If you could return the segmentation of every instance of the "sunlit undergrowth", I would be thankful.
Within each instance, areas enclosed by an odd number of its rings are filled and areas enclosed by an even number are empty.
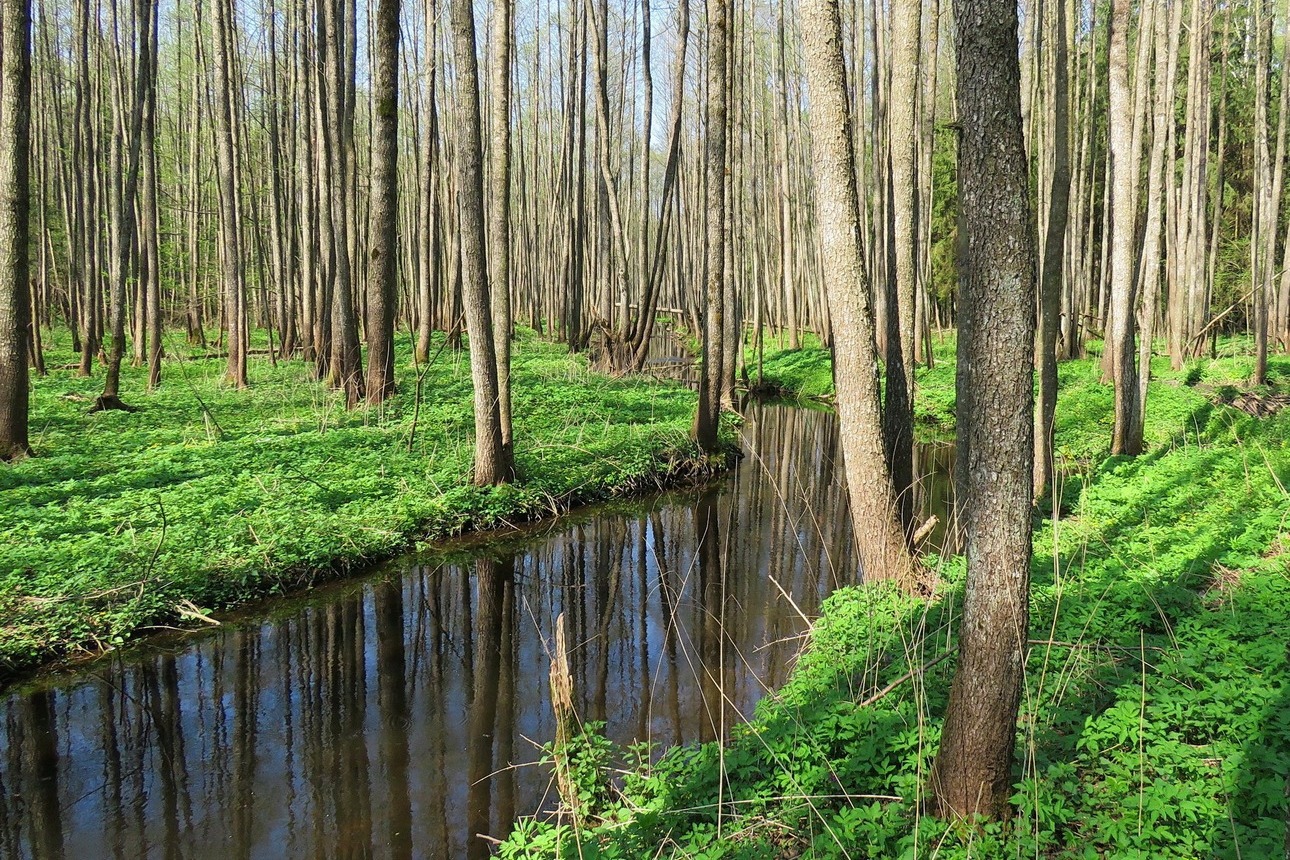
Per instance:
[[[87,413],[103,377],[79,378],[66,340],[53,344],[48,356],[51,374],[34,381],[31,427],[36,457],[0,470],[0,678],[71,648],[112,646],[153,625],[183,623],[185,613],[225,608],[249,599],[302,587],[425,539],[527,519],[580,503],[697,478],[716,465],[700,460],[688,437],[695,395],[684,387],[651,381],[614,380],[589,372],[585,362],[525,331],[515,353],[513,386],[518,482],[515,486],[484,490],[469,486],[474,430],[468,355],[445,349],[424,375],[414,436],[417,378],[406,337],[398,344],[399,396],[379,409],[344,410],[341,398],[315,381],[304,361],[280,362],[274,369],[263,355],[251,362],[251,389],[237,392],[223,383],[224,360],[202,357],[172,338],[166,347],[186,358],[166,362],[163,387],[147,394],[144,369],[124,368],[123,398],[139,411]]]
[[[939,562],[946,590],[931,606],[884,589],[844,589],[830,598],[790,681],[719,749],[715,744],[673,750],[625,779],[622,793],[598,810],[599,824],[574,833],[568,825],[526,819],[501,851],[507,857],[947,858],[1278,857],[1285,854],[1290,767],[1290,677],[1286,632],[1289,628],[1290,413],[1260,420],[1212,401],[1223,385],[1241,386],[1252,365],[1247,356],[1205,361],[1176,376],[1163,363],[1149,400],[1148,452],[1139,458],[1106,458],[1112,403],[1093,359],[1063,365],[1057,444],[1067,457],[1069,516],[1036,522],[1030,653],[1019,728],[1014,819],[982,826],[950,825],[920,814],[921,791],[937,744],[951,676],[964,569],[961,558]],[[1290,359],[1278,358],[1270,369],[1278,389],[1290,382]]]
[[[798,398],[832,401],[834,394],[831,354],[813,334],[803,333],[800,348],[792,349],[782,345],[779,338],[767,337],[759,365],[756,349],[748,348],[745,357],[751,382],[765,390]],[[921,366],[916,372],[915,417],[917,431],[924,434],[936,434],[953,430],[953,410],[955,394],[954,363],[955,342],[952,333],[934,337],[933,367]]]

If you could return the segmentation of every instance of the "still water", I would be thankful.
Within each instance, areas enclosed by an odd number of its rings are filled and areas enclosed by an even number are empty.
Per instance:
[[[720,737],[786,678],[807,623],[830,590],[858,579],[833,413],[776,405],[751,405],[741,432],[746,456],[733,476],[700,491],[664,494],[638,503],[591,509],[503,537],[492,535],[384,565],[368,576],[275,606],[269,613],[232,621],[208,634],[160,642],[0,696],[0,858],[486,857],[491,845],[476,834],[503,837],[515,817],[555,805],[549,770],[535,764],[555,730],[547,680],[557,618],[564,615],[579,716],[604,721],[613,739],[668,745]],[[946,519],[952,448],[921,446],[917,452],[921,509]]]

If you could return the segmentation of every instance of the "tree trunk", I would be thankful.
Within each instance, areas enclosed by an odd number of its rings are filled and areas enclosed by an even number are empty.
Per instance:
[[[1136,181],[1131,135],[1132,111],[1129,98],[1127,46],[1130,17],[1130,0],[1113,0],[1111,14],[1109,135],[1110,139],[1112,224],[1111,237],[1111,332],[1105,347],[1112,355],[1112,377],[1115,393],[1115,420],[1112,447],[1112,454],[1137,455],[1142,451],[1142,417],[1138,412],[1138,385],[1135,341],[1136,281],[1134,268],[1136,225],[1133,201]]]
[[[513,465],[502,441],[496,356],[494,345],[486,252],[481,141],[482,136],[475,26],[472,7],[469,3],[453,2],[451,6],[451,23],[457,75],[457,116],[458,132],[456,161],[461,221],[460,232],[463,299],[470,342],[470,358],[474,391],[476,446],[473,482],[481,486],[506,482],[513,477]]]
[[[512,459],[513,443],[510,386],[512,316],[510,248],[511,73],[514,35],[514,0],[494,0],[491,36],[492,66],[490,70],[489,154],[491,159],[488,194],[488,252],[490,295],[498,386],[498,408],[503,448],[508,462]]]
[[[147,339],[148,389],[153,390],[161,383],[161,363],[164,352],[162,343],[163,329],[161,293],[160,240],[160,215],[158,207],[159,174],[156,135],[157,119],[156,66],[150,63],[150,72],[146,85],[142,134],[142,186],[140,206],[140,254],[144,275],[144,303],[147,326]],[[148,50],[151,57],[158,55],[158,16],[154,15],[149,30],[144,35],[150,46]]]
[[[28,236],[29,228],[29,146],[31,103],[31,15],[30,0],[5,0],[0,8],[0,121],[0,461],[16,460],[31,453],[28,432],[29,390],[27,339],[30,316]]]
[[[885,396],[884,405],[884,439],[901,521],[908,536],[918,527],[913,522],[912,466],[913,446],[912,408],[914,389],[914,321],[919,253],[917,229],[918,217],[918,95],[920,79],[921,24],[921,2],[897,3],[891,7],[892,25],[890,104],[888,114],[890,177],[888,204],[890,208],[892,269],[888,274],[888,311]]]
[[[328,381],[345,392],[347,407],[354,408],[363,398],[363,379],[354,292],[353,220],[350,185],[353,139],[353,111],[351,93],[354,69],[351,59],[351,30],[354,0],[326,0],[320,3],[323,13],[322,52],[325,58],[325,89],[328,108],[322,120],[326,126],[324,152],[328,162],[325,172],[329,194],[319,204],[330,211],[330,229],[321,232],[330,245],[330,279],[331,295],[330,316],[323,319],[323,324],[331,329]]]
[[[1255,49],[1254,120],[1254,181],[1250,252],[1254,318],[1255,366],[1251,381],[1252,385],[1264,385],[1267,380],[1268,317],[1276,234],[1276,203],[1273,194],[1273,173],[1269,140],[1269,119],[1268,114],[1271,86],[1272,0],[1254,0]]]
[[[214,0],[212,61],[215,76],[214,97],[219,208],[219,246],[228,351],[226,380],[240,389],[247,386],[247,359],[245,289],[242,279],[242,256],[237,214],[238,196],[235,168],[235,149],[237,142],[232,112],[232,99],[241,97],[233,93],[235,82],[232,74],[233,28],[231,17],[233,13],[228,0]]]
[[[366,394],[369,404],[378,404],[394,393],[394,313],[397,283],[398,149],[398,62],[400,31],[400,0],[378,0],[375,23],[374,102],[371,164],[370,255],[365,333],[368,347]]]
[[[130,113],[125,117],[126,104],[125,77],[129,63],[119,55],[124,46],[116,45],[120,93],[116,100],[118,110],[117,131],[113,138],[113,167],[122,171],[122,176],[113,178],[111,244],[112,249],[110,317],[111,341],[103,393],[95,402],[94,410],[126,408],[120,399],[120,367],[124,355],[127,291],[134,240],[135,206],[138,188],[143,115],[146,86],[151,74],[150,39],[144,35],[150,33],[156,0],[136,0],[132,26],[135,36],[129,43],[137,45],[138,55],[128,102]]]
[[[418,364],[428,361],[434,324],[432,309],[436,285],[440,283],[440,270],[441,265],[439,231],[440,212],[438,186],[439,175],[438,144],[439,127],[436,100],[436,88],[438,61],[438,25],[437,0],[426,0],[425,13],[427,80],[423,97],[425,101],[422,152],[420,200],[422,219],[418,233],[420,265],[418,276],[419,311],[416,353]]]
[[[707,0],[708,40],[706,81],[707,89],[707,111],[704,144],[704,173],[706,221],[704,246],[705,262],[705,308],[702,345],[703,371],[699,384],[699,400],[693,427],[694,438],[703,452],[714,453],[719,449],[718,437],[723,383],[723,346],[725,307],[725,171],[727,159],[727,120],[729,93],[727,42],[729,35],[729,11],[725,0]]]
[[[1171,64],[1165,60],[1169,57],[1168,22],[1163,4],[1159,4],[1154,19],[1154,34],[1157,72],[1152,104],[1152,142],[1148,170],[1147,207],[1146,224],[1138,270],[1140,278],[1143,303],[1136,414],[1144,417],[1151,371],[1150,364],[1153,353],[1154,330],[1160,292],[1160,278],[1162,246],[1163,194],[1166,143],[1168,139],[1169,108],[1172,103],[1173,90],[1167,71]],[[1152,34],[1142,33],[1138,38],[1150,38]]]
[[[655,235],[654,248],[647,267],[648,276],[641,300],[634,343],[634,358],[632,368],[636,373],[642,370],[648,357],[649,347],[664,276],[664,244],[674,226],[678,234],[682,230],[677,218],[671,218],[672,204],[676,197],[684,99],[686,62],[690,26],[688,0],[679,0],[676,11],[677,27],[672,83],[673,96],[669,124],[669,138],[660,205],[660,226]],[[649,208],[647,199],[643,217],[647,217]],[[674,254],[679,257],[679,248]]]
[[[1035,497],[1041,496],[1053,477],[1054,461],[1053,439],[1058,379],[1057,358],[1057,341],[1066,253],[1065,240],[1067,229],[1070,190],[1069,121],[1065,0],[1051,0],[1048,4],[1054,17],[1052,47],[1054,59],[1051,85],[1053,118],[1053,138],[1050,143],[1052,170],[1040,284],[1039,321],[1036,344],[1036,361],[1039,388],[1034,432],[1035,444],[1033,486]]]
[[[958,65],[960,240],[961,244],[957,392],[958,499],[965,527],[968,571],[961,624],[959,662],[952,685],[939,747],[929,779],[932,811],[943,816],[1007,817],[1013,784],[1012,769],[1028,632],[1033,446],[1034,253],[1020,110],[1016,4],[1009,0],[956,0],[954,8]]]
[[[810,127],[816,190],[816,219],[825,262],[823,276],[830,316],[834,322],[834,371],[845,466],[856,538],[866,581],[893,580],[908,590],[918,586],[921,573],[909,550],[898,517],[898,510],[884,451],[879,398],[877,355],[874,350],[874,326],[862,264],[859,237],[859,204],[855,183],[853,140],[845,81],[840,18],[837,0],[803,0],[801,12],[811,106]]]

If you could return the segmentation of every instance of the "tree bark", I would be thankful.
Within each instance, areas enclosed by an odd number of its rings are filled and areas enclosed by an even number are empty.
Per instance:
[[[366,394],[369,404],[379,404],[394,393],[394,311],[397,285],[398,149],[398,61],[400,34],[400,0],[378,0],[375,24],[374,100],[372,144],[369,267],[365,332],[368,349]]]
[[[1034,432],[1035,442],[1033,489],[1036,497],[1041,496],[1053,477],[1054,461],[1054,427],[1058,381],[1057,342],[1066,257],[1066,239],[1071,179],[1069,148],[1069,118],[1065,0],[1050,0],[1048,5],[1054,17],[1052,48],[1054,55],[1051,89],[1053,106],[1052,173],[1048,198],[1048,211],[1039,289],[1039,323],[1036,342],[1036,363],[1038,374],[1038,393]]]
[[[157,389],[161,381],[161,363],[164,352],[162,342],[163,330],[161,291],[160,238],[160,215],[157,201],[159,177],[156,134],[157,120],[156,66],[150,62],[149,75],[145,83],[144,112],[142,135],[142,185],[140,205],[140,260],[144,275],[143,284],[147,339],[148,389]],[[153,57],[158,56],[158,15],[152,15],[150,29],[143,35],[149,44],[148,53]]]
[[[29,290],[29,150],[31,99],[31,0],[4,0],[0,28],[0,461],[12,461],[31,454],[28,431],[29,409],[29,380],[27,342],[31,313]]]
[[[494,0],[491,35],[492,65],[490,72],[489,152],[491,160],[488,194],[488,254],[490,293],[498,386],[498,408],[503,449],[507,460],[512,458],[513,443],[510,384],[512,315],[511,303],[510,218],[511,106],[511,76],[514,34],[514,0]]]
[[[481,141],[482,136],[475,24],[471,3],[453,2],[451,6],[451,23],[457,75],[457,115],[458,132],[456,161],[459,194],[462,288],[470,347],[470,358],[474,388],[476,446],[473,481],[479,486],[508,482],[513,477],[513,464],[502,442],[496,357],[494,343],[486,251]]]
[[[1274,180],[1269,140],[1269,119],[1268,114],[1271,86],[1272,0],[1257,0],[1254,4],[1255,49],[1254,118],[1254,181],[1250,252],[1254,318],[1255,366],[1251,381],[1253,385],[1264,385],[1267,380],[1267,363],[1270,297],[1275,246],[1277,211],[1273,191]]]
[[[965,527],[968,572],[960,634],[960,653],[938,750],[929,779],[932,811],[937,815],[1007,817],[1012,789],[1012,769],[1027,639],[1033,446],[1034,250],[1020,107],[1016,4],[1009,0],[956,0],[954,9],[958,60],[960,285],[957,388],[958,499]]]
[[[1153,34],[1141,33],[1138,38],[1154,38],[1157,70],[1152,103],[1152,140],[1148,169],[1147,204],[1146,222],[1138,271],[1141,283],[1142,301],[1142,329],[1138,360],[1139,364],[1136,414],[1144,417],[1151,371],[1150,364],[1153,353],[1154,330],[1160,292],[1160,278],[1162,249],[1163,195],[1166,144],[1168,140],[1169,109],[1173,102],[1173,90],[1167,71],[1172,65],[1169,59],[1168,21],[1163,4],[1157,4]]]
[[[1112,377],[1115,394],[1115,419],[1111,453],[1135,456],[1142,451],[1142,417],[1138,412],[1138,380],[1135,343],[1136,279],[1134,266],[1136,231],[1133,190],[1137,180],[1131,137],[1132,111],[1129,98],[1127,45],[1130,16],[1130,0],[1113,0],[1111,10],[1109,126],[1111,171],[1111,332],[1105,347],[1112,356]]]
[[[729,78],[727,60],[727,41],[729,37],[729,12],[726,0],[707,0],[708,38],[706,82],[707,88],[707,111],[704,144],[704,171],[706,223],[704,243],[705,265],[705,307],[702,350],[703,371],[699,384],[699,399],[693,430],[694,439],[704,452],[715,453],[719,447],[718,434],[720,421],[723,381],[723,346],[725,307],[725,171],[727,160],[727,119],[729,95]]]
[[[890,167],[891,255],[895,262],[888,274],[888,312],[884,422],[885,445],[902,524],[909,537],[918,526],[913,522],[912,466],[913,440],[912,408],[914,389],[914,321],[919,252],[917,231],[918,215],[918,93],[920,80],[921,2],[896,3],[891,7],[892,23],[890,106],[888,116]]]
[[[859,205],[855,182],[853,140],[846,87],[838,0],[804,0],[801,9],[811,106],[810,129],[816,187],[816,219],[825,262],[823,278],[834,334],[834,377],[854,529],[866,581],[891,580],[912,591],[919,583],[921,573],[909,550],[898,517],[898,509],[884,451],[873,319],[868,300],[869,289],[862,265],[859,232]]]
[[[439,235],[440,212],[438,187],[439,173],[438,143],[439,127],[436,99],[436,87],[438,63],[438,25],[437,0],[426,0],[425,11],[426,44],[424,48],[427,61],[423,135],[420,200],[422,216],[419,232],[419,246],[420,266],[418,274],[419,312],[416,357],[419,364],[428,361],[434,324],[433,304],[435,297],[435,288],[439,283],[441,261]]]
[[[238,193],[235,169],[235,150],[237,142],[232,111],[233,90],[235,80],[232,74],[233,28],[231,17],[233,13],[228,0],[214,0],[212,61],[215,75],[214,98],[219,208],[219,243],[221,278],[228,338],[227,381],[240,389],[247,386],[247,326],[245,288],[242,279],[242,257],[238,213]]]

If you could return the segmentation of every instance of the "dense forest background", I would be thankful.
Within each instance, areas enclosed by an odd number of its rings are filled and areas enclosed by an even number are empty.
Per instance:
[[[443,4],[402,4],[396,105],[375,87],[378,18],[366,3],[40,1],[33,10],[33,299],[39,328],[69,326],[86,373],[112,340],[112,315],[123,312],[132,362],[156,361],[173,326],[197,344],[212,340],[243,362],[248,327],[271,331],[271,353],[309,357],[333,384],[361,387],[355,350],[371,326],[372,268],[382,242],[371,225],[378,119],[390,108],[397,112],[396,321],[410,331],[461,330],[463,257],[459,69]],[[1285,262],[1286,16],[1271,3],[1144,0],[1129,12],[1127,114],[1110,110],[1109,4],[1025,2],[1021,22],[1022,96],[1039,243],[1062,241],[1059,354],[1073,357],[1109,331],[1111,232],[1110,134],[1122,122],[1131,138],[1136,312],[1179,362],[1222,332],[1266,330],[1283,349],[1290,338],[1290,283]],[[507,143],[487,121],[482,141],[486,184],[498,170],[494,153],[509,145],[509,290],[514,319],[624,368],[643,363],[642,345],[661,310],[697,333],[703,306],[705,54],[703,11],[686,2],[516,3],[510,30],[479,26],[483,75],[507,67],[506,93],[484,79],[482,113],[508,102]],[[955,320],[956,131],[950,10],[931,0],[920,8],[842,3],[863,223],[861,233],[882,352],[906,186],[913,186],[917,358],[927,361],[929,337]],[[803,329],[831,335],[820,279],[801,36],[793,3],[744,0],[731,4],[727,331],[758,333],[767,325],[795,343]],[[1068,211],[1056,216],[1051,190],[1057,170],[1070,171]],[[913,140],[912,171],[892,154]]]

